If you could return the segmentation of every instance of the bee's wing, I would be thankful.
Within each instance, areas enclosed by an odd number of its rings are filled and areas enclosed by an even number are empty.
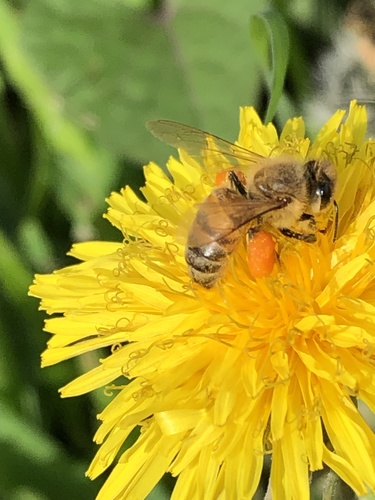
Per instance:
[[[204,131],[177,122],[166,120],[159,120],[155,121],[147,121],[146,126],[155,137],[173,147],[184,150],[191,156],[200,159],[208,152],[210,158],[215,159],[215,154],[221,162],[223,158],[231,165],[237,167],[245,166],[251,163],[257,163],[264,158],[263,156]]]
[[[200,210],[204,217],[197,217],[193,223],[189,234],[188,241],[188,246],[199,246],[231,237],[233,233],[248,225],[252,222],[270,212],[283,208],[289,204],[290,200],[251,199],[251,200],[241,197],[236,200],[225,202],[222,199],[220,203],[210,201],[210,196],[203,203],[199,205],[198,211]]]

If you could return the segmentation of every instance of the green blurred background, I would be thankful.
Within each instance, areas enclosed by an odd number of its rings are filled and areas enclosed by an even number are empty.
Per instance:
[[[258,29],[249,30],[251,16],[261,13],[268,19],[277,19],[272,29],[283,33],[286,24],[290,38],[290,58],[285,87],[279,103],[276,123],[281,124],[290,116],[301,114],[312,90],[312,69],[322,50],[328,47],[347,2],[315,0],[282,0],[269,3],[264,0],[178,0],[0,0],[0,301],[0,499],[93,499],[105,478],[92,482],[83,475],[96,450],[92,437],[98,425],[95,417],[109,401],[101,390],[83,397],[61,400],[56,390],[95,365],[100,353],[91,354],[50,368],[40,370],[40,355],[48,338],[42,331],[44,314],[37,311],[38,302],[26,295],[34,273],[44,273],[74,262],[65,255],[73,242],[97,238],[121,241],[121,235],[101,218],[106,209],[105,196],[127,184],[137,187],[143,183],[141,166],[152,159],[164,164],[171,150],[151,137],[144,125],[148,119],[167,118],[190,124],[234,141],[238,130],[238,109],[240,105],[254,105],[264,118],[272,78],[259,61],[261,35]],[[150,495],[150,499],[169,499],[171,482],[167,477]],[[277,39],[273,50],[288,53]],[[276,18],[265,13],[268,6]]]

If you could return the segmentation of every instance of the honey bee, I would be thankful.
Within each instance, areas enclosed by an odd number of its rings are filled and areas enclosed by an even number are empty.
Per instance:
[[[146,123],[148,128],[154,136],[171,146],[185,151],[191,156],[201,160],[206,154],[211,160],[217,158],[217,167],[225,172],[224,181],[222,175],[220,183],[199,206],[197,213],[188,233],[185,255],[189,273],[193,280],[205,288],[212,288],[223,274],[229,257],[234,251],[242,237],[247,233],[250,241],[258,231],[264,232],[269,228],[274,228],[287,237],[310,243],[316,242],[316,234],[319,229],[315,216],[335,206],[334,197],[336,182],[336,172],[334,167],[327,159],[311,159],[303,161],[288,157],[267,158],[247,149],[195,128],[168,120],[159,120]],[[337,211],[334,233],[337,227]]]

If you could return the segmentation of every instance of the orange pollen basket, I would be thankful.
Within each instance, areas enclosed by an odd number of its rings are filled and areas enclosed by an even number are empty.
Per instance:
[[[271,273],[275,263],[275,241],[269,233],[260,230],[251,236],[248,236],[247,245],[247,252],[249,269],[253,278],[262,278]]]

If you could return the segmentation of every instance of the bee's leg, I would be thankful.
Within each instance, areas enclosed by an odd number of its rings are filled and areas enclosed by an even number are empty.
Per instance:
[[[334,217],[333,236],[333,241],[337,241],[337,232],[339,228],[339,207],[336,200],[333,200],[333,209],[335,213]],[[326,234],[327,230],[327,228],[323,229],[320,229],[319,232],[323,234]],[[302,218],[305,215],[310,215],[308,214],[302,214]],[[299,219],[302,220],[302,219],[303,218]]]
[[[228,177],[230,182],[234,190],[244,197],[247,198],[248,195],[247,190],[245,186],[241,181],[239,177],[236,173],[236,172],[232,170],[228,172]]]
[[[290,238],[296,239],[302,241],[309,242],[307,243],[312,243],[316,242],[316,235],[312,233],[300,233],[293,231],[288,228],[279,228],[279,231],[284,235]]]
[[[258,227],[252,227],[247,230],[247,241],[251,241],[254,236],[258,231],[259,233],[260,228]]]
[[[273,271],[275,262],[275,253],[276,244],[274,238],[269,233],[264,231],[259,228],[250,228],[247,233],[247,260],[250,273],[253,278],[262,278],[268,275]]]
[[[302,213],[300,217],[298,222],[302,223],[301,225],[301,229],[304,228],[304,232],[296,232],[289,228],[279,228],[279,231],[284,235],[290,238],[296,239],[310,243],[316,242],[316,222],[315,217],[311,214],[306,213]]]
[[[259,220],[259,226],[250,228],[247,230],[246,241],[248,245],[251,242],[257,232],[258,233],[260,230],[260,226],[261,222]],[[277,261],[280,265],[280,256],[276,248],[274,253]]]

